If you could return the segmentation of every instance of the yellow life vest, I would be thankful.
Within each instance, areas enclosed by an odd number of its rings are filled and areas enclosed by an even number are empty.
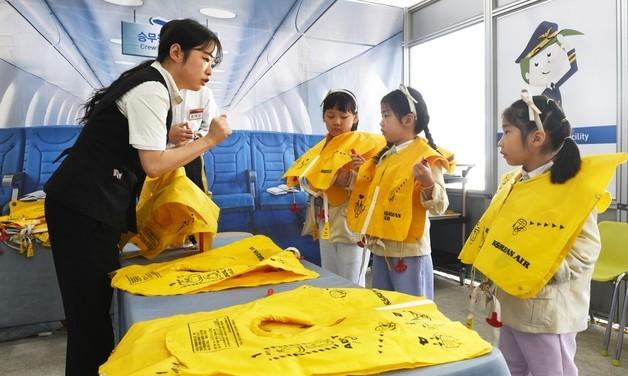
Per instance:
[[[148,321],[134,324],[99,371],[101,376],[175,375],[321,375],[372,374],[398,369],[413,368],[473,358],[490,352],[492,347],[475,332],[447,319],[431,301],[396,292],[368,289],[346,288],[318,288],[303,286],[294,290],[274,295],[249,303],[217,310]]]
[[[348,197],[346,189],[332,185],[338,171],[351,162],[351,149],[365,158],[370,158],[386,145],[384,136],[363,132],[354,131],[341,134],[330,139],[326,137],[300,157],[284,174],[288,186],[294,186],[299,184],[299,179],[306,179],[308,187],[314,191],[326,191],[330,205],[337,206],[345,202]]]
[[[43,246],[50,247],[49,235],[45,218],[44,209],[44,199],[37,199],[39,200],[27,201],[18,200],[9,202],[9,215],[4,216],[0,216],[0,237],[6,245],[17,250],[26,257],[30,257],[34,256],[34,252],[33,241],[39,241]]]
[[[421,205],[419,196],[420,184],[416,183],[412,173],[412,167],[425,158],[430,165],[438,164],[444,168],[449,169],[449,163],[443,156],[434,150],[421,138],[416,138],[411,144],[397,153],[387,155],[378,162],[371,159],[365,162],[361,167],[356,178],[348,204],[347,221],[350,229],[358,233],[389,240],[408,242],[416,242],[422,237],[425,223],[426,209]]]
[[[209,196],[184,175],[186,170],[182,167],[156,178],[147,178],[143,186],[137,206],[137,234],[128,234],[122,237],[120,248],[130,241],[140,249],[140,254],[149,259],[154,258],[167,248],[182,246],[189,235],[196,234],[199,238],[199,249],[203,251],[211,249],[211,242],[214,234],[217,230],[217,224],[219,213],[219,209]]]
[[[112,287],[127,291],[131,293],[150,296],[189,294],[207,291],[216,291],[236,287],[254,286],[304,280],[319,277],[316,272],[306,269],[292,252],[281,249],[266,236],[257,235],[205,252],[167,262],[144,265],[130,265],[116,271],[111,283]]]
[[[610,195],[605,190],[618,165],[628,160],[628,153],[582,157],[581,169],[576,176],[561,184],[551,184],[549,171],[526,181],[518,182],[518,170],[505,175],[489,207],[472,231],[459,256],[462,262],[473,265],[503,290],[509,294],[523,299],[535,296],[549,281],[572,246],[580,232],[585,220],[595,206],[599,212],[604,212],[610,203]]]

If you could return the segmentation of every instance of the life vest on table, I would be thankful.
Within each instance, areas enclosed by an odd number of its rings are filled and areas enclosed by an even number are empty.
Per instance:
[[[606,190],[617,166],[628,160],[628,153],[619,153],[583,157],[580,170],[576,176],[561,184],[551,184],[549,171],[523,182],[517,182],[519,175],[518,170],[506,174],[490,205],[472,231],[459,256],[462,263],[471,264],[508,294],[524,299],[535,296],[549,281],[572,246],[580,232],[584,222],[595,206],[599,212],[605,211],[611,202],[610,194]]]
[[[207,291],[217,291],[237,287],[242,287],[281,283],[317,278],[318,273],[305,268],[293,252],[281,249],[269,237],[259,235],[243,239],[209,251],[167,262],[144,265],[130,265],[117,270],[114,274],[111,286],[135,294],[155,296],[189,294]]]
[[[367,159],[373,156],[387,144],[383,136],[364,132],[353,131],[341,134],[330,139],[326,137],[296,160],[283,176],[286,180],[288,186],[294,186],[304,179],[310,190],[316,192],[325,191],[330,205],[337,206],[347,201],[348,196],[347,189],[333,185],[337,172],[351,162],[351,150]]]
[[[379,373],[397,369],[421,367],[472,358],[491,352],[491,345],[458,322],[452,322],[439,312],[435,304],[429,300],[396,292],[369,289],[347,288],[320,288],[302,286],[296,289],[247,303],[218,310],[141,322],[133,325],[106,362],[100,368],[100,374],[109,376],[126,375],[135,376],[152,374],[175,375],[334,375]]]
[[[135,244],[140,250],[140,254],[147,258],[152,259],[169,247],[181,247],[189,235],[197,234],[200,251],[210,250],[213,237],[217,230],[217,223],[220,209],[205,192],[184,175],[186,170],[182,167],[156,178],[147,178],[143,186],[137,206],[137,234],[126,234],[121,241],[121,248],[128,242]]]
[[[413,166],[424,159],[428,161],[430,166],[437,164],[446,169],[450,169],[449,163],[445,157],[430,147],[424,139],[417,137],[413,142],[399,152],[387,154],[378,162],[371,159],[365,162],[361,167],[356,178],[348,204],[347,222],[351,230],[358,233],[389,240],[407,242],[416,242],[422,237],[425,224],[426,210],[421,204],[420,198],[415,192],[415,180],[412,173]]]

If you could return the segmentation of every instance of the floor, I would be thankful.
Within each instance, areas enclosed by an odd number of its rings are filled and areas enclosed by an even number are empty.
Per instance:
[[[64,330],[60,329],[43,336],[38,336],[0,343],[0,376],[60,376],[64,374],[64,361],[66,336]],[[597,325],[591,325],[588,330],[579,334],[577,338],[578,346],[576,360],[581,376],[611,376],[628,375],[628,353],[624,355],[623,365],[619,367],[612,366],[610,357],[601,357],[600,350],[604,327]],[[465,321],[467,313],[468,290],[460,286],[455,281],[438,276],[435,281],[435,290],[436,302],[440,310],[452,320]],[[492,341],[492,330],[479,317],[475,321],[476,329],[488,342]],[[613,353],[616,339],[617,331],[614,331],[610,349]],[[624,340],[626,353],[628,352],[628,334]]]

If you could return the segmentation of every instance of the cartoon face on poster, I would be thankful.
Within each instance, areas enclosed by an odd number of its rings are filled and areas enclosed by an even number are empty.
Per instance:
[[[619,67],[617,49],[619,34],[618,24],[614,21],[618,16],[617,2],[610,0],[595,2],[596,17],[587,17],[593,9],[590,0],[553,0],[499,17],[496,22],[496,70],[497,106],[495,116],[498,132],[496,140],[500,140],[503,111],[521,98],[520,94],[524,88],[532,95],[543,95],[555,101],[563,110],[571,129],[571,138],[575,141],[582,156],[615,152],[617,148],[618,92]],[[497,163],[496,184],[503,174],[514,169],[497,153]],[[616,187],[613,181],[608,189],[614,197]]]
[[[558,24],[544,20],[537,26],[524,49],[515,61],[520,67],[522,79],[531,86],[543,90],[539,94],[547,96],[562,105],[562,98],[560,87],[578,71],[575,46],[573,47],[570,40],[573,36],[584,35],[580,31],[569,29],[558,30]]]

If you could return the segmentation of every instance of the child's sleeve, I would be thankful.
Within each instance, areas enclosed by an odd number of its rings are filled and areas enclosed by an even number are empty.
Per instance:
[[[428,197],[426,193],[421,192],[420,195],[421,204],[428,210],[430,214],[436,215],[443,214],[447,210],[449,202],[445,187],[444,179],[442,170],[440,166],[436,165],[431,167],[431,171],[435,182],[432,192],[431,197]]]
[[[579,278],[594,267],[600,252],[601,246],[599,231],[597,224],[597,210],[594,208],[585,221],[581,231],[570,250],[552,278],[551,282],[556,283],[560,283]]]

